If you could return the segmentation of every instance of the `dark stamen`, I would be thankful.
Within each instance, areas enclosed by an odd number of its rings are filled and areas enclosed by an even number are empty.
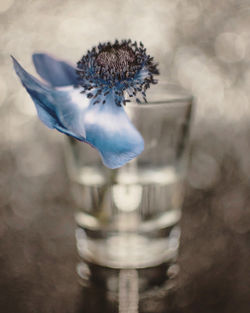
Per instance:
[[[139,46],[136,42],[132,43],[131,40],[124,40],[120,41],[116,40],[113,44],[109,42],[101,44],[87,52],[77,64],[77,72],[79,79],[79,84],[83,89],[82,93],[86,93],[88,98],[96,98],[103,93],[104,97],[108,95],[112,88],[115,92],[115,102],[120,107],[122,102],[125,105],[129,101],[124,100],[124,91],[127,91],[129,97],[136,96],[137,92],[141,92],[144,99],[146,96],[145,92],[150,86],[150,84],[156,84],[157,80],[154,79],[154,75],[159,75],[157,64],[153,62],[153,58],[146,54],[146,50],[140,41]],[[146,71],[147,74],[141,75],[141,71]],[[99,99],[92,103],[95,104],[99,102]],[[93,89],[95,92],[88,92]],[[137,97],[136,102],[140,101]]]

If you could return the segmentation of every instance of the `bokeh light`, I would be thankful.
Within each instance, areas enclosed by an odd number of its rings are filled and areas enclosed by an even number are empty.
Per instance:
[[[215,41],[215,49],[217,57],[221,60],[227,63],[231,63],[238,62],[244,59],[246,50],[246,43],[242,37],[236,33],[222,33],[217,36],[217,37]]]
[[[154,1],[133,0],[121,1],[100,0],[84,1],[78,0],[66,1],[0,0],[0,151],[0,237],[2,293],[10,292],[9,306],[16,304],[12,295],[16,292],[16,303],[26,312],[37,312],[37,307],[33,307],[36,299],[41,312],[74,312],[72,306],[75,301],[72,289],[65,283],[71,280],[73,286],[76,281],[65,260],[71,260],[72,270],[76,263],[72,256],[75,252],[73,217],[63,155],[63,135],[48,129],[38,120],[34,105],[16,76],[11,63],[10,55],[14,55],[27,70],[37,77],[31,58],[33,52],[47,52],[75,64],[88,49],[102,41],[127,38],[143,42],[149,52],[159,64],[162,80],[177,83],[193,94],[195,101],[195,110],[192,133],[191,159],[187,182],[187,194],[183,210],[180,260],[180,288],[176,312],[203,312],[204,308],[209,312],[249,312],[249,265],[250,199],[249,194],[250,166],[250,6],[246,0],[162,0]],[[117,201],[123,201],[129,191],[116,189]],[[53,293],[53,297],[47,301],[41,301],[41,294]],[[130,207],[131,211],[137,204],[136,197]],[[58,306],[69,298],[68,306]],[[22,282],[29,291],[24,294]],[[179,268],[172,268],[173,273],[178,272]],[[15,287],[21,285],[20,289],[15,291]]]
[[[13,4],[14,2],[14,0],[2,0],[0,4],[0,14],[5,12],[8,11]]]

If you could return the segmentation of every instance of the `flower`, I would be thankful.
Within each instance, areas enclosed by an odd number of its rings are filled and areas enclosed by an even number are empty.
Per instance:
[[[49,128],[54,128],[63,133],[89,144],[98,150],[105,165],[110,168],[118,168],[137,156],[144,150],[144,141],[141,135],[131,122],[123,108],[130,100],[125,98],[136,97],[136,101],[140,103],[138,92],[146,102],[146,89],[150,87],[151,83],[156,84],[153,74],[158,74],[157,65],[153,62],[153,58],[146,54],[146,50],[143,45],[124,40],[120,42],[116,40],[113,44],[109,42],[99,45],[90,51],[77,63],[77,67],[72,66],[66,62],[54,58],[46,54],[41,53],[33,54],[33,62],[37,72],[45,82],[41,82],[24,70],[13,56],[13,61],[15,70],[21,81],[34,102],[40,120]]]

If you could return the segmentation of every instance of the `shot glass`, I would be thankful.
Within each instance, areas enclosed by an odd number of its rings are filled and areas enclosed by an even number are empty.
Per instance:
[[[76,225],[76,239],[77,247],[80,257],[84,263],[95,266],[112,269],[146,269],[168,264],[167,268],[176,262],[179,247],[181,210],[184,196],[184,183],[188,161],[188,145],[192,111],[192,97],[178,86],[167,84],[159,84],[150,88],[147,95],[148,103],[139,104],[133,103],[127,105],[125,109],[132,122],[144,138],[145,149],[137,158],[120,168],[112,170],[104,166],[97,151],[89,146],[71,138],[67,138],[66,151],[68,168],[76,211],[75,215]]]

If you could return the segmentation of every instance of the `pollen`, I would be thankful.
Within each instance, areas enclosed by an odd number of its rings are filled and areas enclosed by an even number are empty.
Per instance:
[[[136,69],[136,65],[139,65],[139,62],[137,62],[136,55],[132,49],[132,48],[125,44],[121,45],[117,44],[113,44],[115,45],[106,47],[99,52],[96,59],[96,63],[97,67],[100,67],[100,74],[104,77],[106,73],[111,74],[109,79],[119,78],[117,79],[126,79],[133,76],[134,72]]]

